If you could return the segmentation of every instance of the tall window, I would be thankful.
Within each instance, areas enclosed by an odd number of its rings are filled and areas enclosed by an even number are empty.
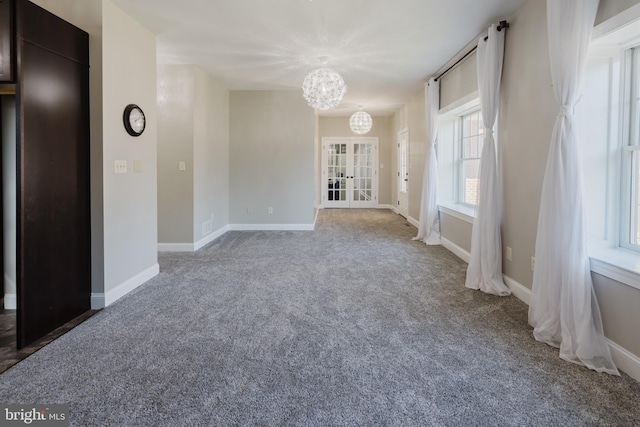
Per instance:
[[[460,117],[460,132],[459,187],[458,202],[465,204],[475,206],[478,204],[478,188],[480,161],[484,137],[484,128],[481,110],[477,110]]]
[[[621,245],[631,249],[640,250],[640,117],[640,46],[627,50],[626,57],[627,61],[626,76],[625,104],[626,108],[625,114],[627,124],[623,132],[625,143],[624,152],[623,201],[621,239]]]

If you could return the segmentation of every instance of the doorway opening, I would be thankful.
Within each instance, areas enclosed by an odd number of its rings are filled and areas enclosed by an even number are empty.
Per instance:
[[[409,129],[404,129],[398,133],[398,140],[397,145],[398,149],[397,156],[398,166],[397,189],[398,198],[397,203],[398,209],[398,213],[408,219],[408,202],[409,180]]]
[[[378,138],[374,137],[348,138],[339,138],[327,137],[323,140],[323,168],[322,175],[323,179],[322,202],[323,207],[330,208],[365,208],[376,207],[378,203]]]

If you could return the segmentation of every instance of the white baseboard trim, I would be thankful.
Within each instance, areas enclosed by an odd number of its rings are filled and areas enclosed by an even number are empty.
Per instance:
[[[235,231],[312,231],[315,229],[315,225],[312,223],[310,224],[230,224],[228,229]]]
[[[11,310],[16,310],[17,308],[17,294],[11,293],[6,293],[8,294],[4,294],[4,309]]]
[[[105,293],[92,293],[91,298],[91,309],[100,309],[105,308],[143,284],[152,278],[159,274],[159,264],[156,264],[134,276],[122,283],[118,285],[113,289]]]
[[[443,237],[441,237],[442,246],[457,256],[464,261],[468,263],[470,259],[470,253],[464,249],[447,239]]]
[[[631,377],[640,382],[640,358],[614,342],[606,338],[610,348],[613,361],[619,369]]]
[[[205,236],[193,245],[193,251],[196,251],[210,243],[219,237],[220,237],[230,230],[229,225],[227,225]]]
[[[503,274],[503,278],[504,282],[508,287],[511,290],[512,294],[529,306],[531,295],[531,290],[525,286],[507,276]]]
[[[391,210],[395,212],[396,210],[393,205],[387,204],[380,204],[375,207],[377,209],[387,209]]]
[[[414,218],[409,216],[408,218],[407,216],[407,221],[411,224],[417,228],[419,228],[419,220],[414,219]]]
[[[208,244],[224,234],[230,230],[229,226],[227,225],[205,236],[197,242],[193,243],[158,243],[158,252],[194,252]]]

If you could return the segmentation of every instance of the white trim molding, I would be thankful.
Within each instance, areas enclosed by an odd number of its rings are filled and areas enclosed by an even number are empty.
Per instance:
[[[632,24],[640,19],[640,4],[632,6],[618,14],[606,20],[594,27],[592,34],[592,40],[596,40],[609,34],[625,26]]]
[[[212,233],[208,234],[198,241],[194,243],[193,251],[196,251],[203,247],[212,242],[216,239],[220,237],[230,230],[229,226],[227,225]]]
[[[193,243],[158,243],[158,252],[194,252],[205,246],[226,233],[226,232],[230,231],[230,227],[227,225],[205,236],[197,242]]]
[[[449,240],[443,237],[441,237],[442,246],[457,256],[465,262],[468,263],[470,259],[470,253],[466,250]]]
[[[105,308],[143,284],[152,278],[159,274],[159,265],[157,263],[118,285],[111,290],[105,293],[91,293],[91,309],[100,309]]]
[[[310,224],[230,224],[229,226],[230,230],[237,231],[313,231],[315,228],[314,222]]]
[[[17,308],[17,294],[13,293],[8,293],[4,294],[4,309],[9,310],[16,310]]]
[[[419,221],[410,216],[409,216],[406,218],[408,222],[417,228],[419,228]]]
[[[606,339],[609,345],[613,361],[619,369],[631,377],[640,382],[640,358],[614,342],[607,338]]]
[[[531,290],[525,286],[511,278],[503,274],[503,278],[504,282],[511,291],[513,295],[523,302],[528,305],[530,304],[531,294]]]
[[[450,204],[443,204],[439,205],[439,212],[441,212],[471,224],[473,224],[474,220],[475,212],[473,207],[457,204],[452,203]]]
[[[640,290],[640,254],[624,249],[618,248],[598,251],[590,249],[590,267],[591,271],[619,282]]]

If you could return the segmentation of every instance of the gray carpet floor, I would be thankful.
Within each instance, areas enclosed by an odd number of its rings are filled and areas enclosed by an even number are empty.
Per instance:
[[[527,306],[514,297],[499,298],[464,288],[466,264],[441,247],[431,247],[410,240],[417,230],[400,217],[386,210],[323,210],[314,232],[230,232],[196,253],[160,253],[161,274],[9,370],[0,375],[0,403],[70,403],[72,425],[85,426],[371,425],[504,426],[640,426],[640,384],[627,376],[611,377],[559,360],[558,351],[534,340],[527,322]]]

